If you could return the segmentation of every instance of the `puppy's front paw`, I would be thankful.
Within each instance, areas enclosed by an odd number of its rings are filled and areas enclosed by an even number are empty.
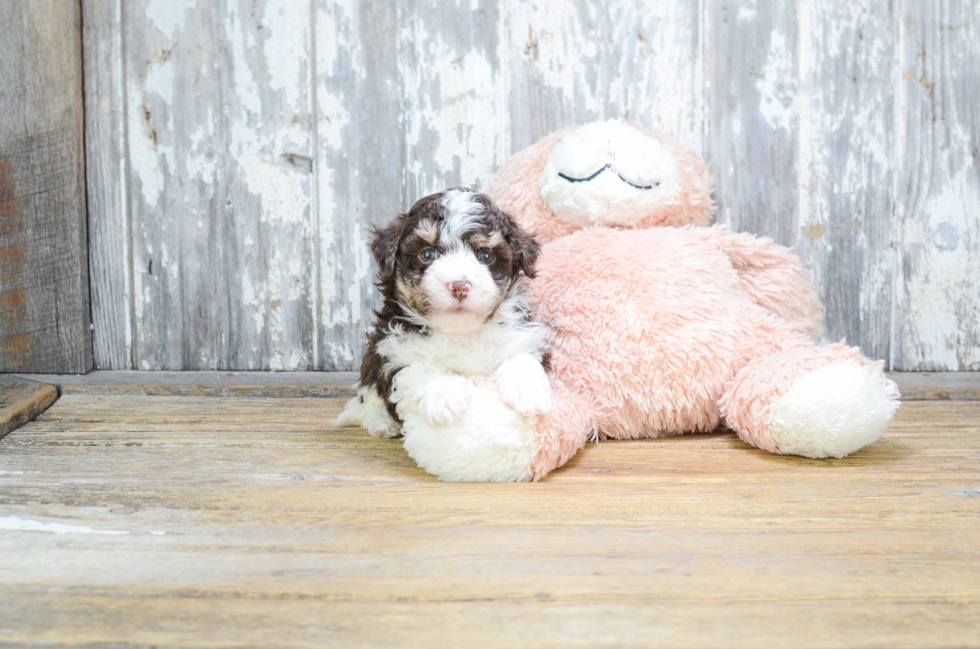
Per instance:
[[[432,379],[425,386],[418,405],[419,415],[429,424],[435,426],[445,426],[462,417],[470,403],[475,386],[470,381],[458,376],[446,376]]]
[[[552,390],[547,376],[540,362],[528,354],[519,354],[505,361],[497,370],[494,375],[497,381],[500,396],[503,401],[521,415],[530,416],[541,414],[546,415],[551,413],[553,405]]]

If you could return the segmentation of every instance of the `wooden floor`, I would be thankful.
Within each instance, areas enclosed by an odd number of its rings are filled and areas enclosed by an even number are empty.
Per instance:
[[[0,441],[0,643],[197,646],[563,646],[948,647],[980,646],[980,401],[905,402],[887,438],[844,461],[817,461],[768,455],[723,434],[591,446],[541,484],[440,484],[416,468],[396,440],[375,440],[362,431],[330,428],[342,400],[66,394],[41,417]]]

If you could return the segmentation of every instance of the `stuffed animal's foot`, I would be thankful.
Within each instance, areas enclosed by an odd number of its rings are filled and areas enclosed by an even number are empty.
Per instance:
[[[501,364],[494,374],[501,399],[519,413],[526,416],[551,413],[553,405],[552,394],[550,383],[541,363],[529,354],[517,354]]]
[[[843,457],[878,440],[887,430],[900,404],[898,387],[884,375],[882,362],[874,363],[861,356],[858,349],[834,345],[829,347],[808,347],[780,353],[755,361],[741,370],[729,385],[720,403],[726,421],[744,441],[762,449],[777,453],[798,455],[812,458]]]
[[[532,479],[536,481],[567,462],[597,430],[596,410],[591,401],[576,393],[558,386],[555,390],[553,411],[548,417],[539,419],[538,431],[538,447],[532,466]]]
[[[871,365],[861,365],[859,361],[853,359],[837,364],[827,365],[804,375],[796,380],[785,394],[770,406],[769,435],[782,453],[798,455],[814,458],[831,457],[840,458],[876,441],[886,432],[899,405],[899,394],[895,384],[884,378],[880,370]]]
[[[491,386],[477,387],[472,385],[467,410],[445,425],[433,426],[419,413],[399,410],[403,420],[404,448],[422,469],[444,481],[463,482],[512,482],[529,480],[532,475],[532,463],[538,447],[538,437],[535,427],[536,419],[522,417],[504,402]]]

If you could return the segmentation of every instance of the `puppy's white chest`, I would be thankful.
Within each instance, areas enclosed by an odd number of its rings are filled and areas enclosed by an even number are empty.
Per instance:
[[[386,355],[399,365],[406,366],[420,364],[436,367],[445,372],[466,375],[490,375],[506,358],[501,345],[490,336],[448,336],[438,332],[428,336],[418,334],[391,341],[390,349],[385,349]]]
[[[544,352],[546,330],[542,325],[524,319],[525,304],[523,296],[519,292],[507,300],[498,311],[496,318],[469,332],[455,333],[434,329],[412,330],[396,327],[377,343],[377,352],[384,360],[385,370],[393,374],[406,367],[420,365],[428,367],[430,371],[468,376],[490,376],[506,361],[520,354],[531,355],[539,364]]]

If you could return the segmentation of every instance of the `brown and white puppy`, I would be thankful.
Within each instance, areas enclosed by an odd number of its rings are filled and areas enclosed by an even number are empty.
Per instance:
[[[445,426],[459,418],[473,396],[473,377],[494,377],[505,402],[520,413],[549,412],[551,395],[541,364],[545,349],[543,328],[529,319],[530,307],[523,293],[523,276],[533,277],[539,245],[485,195],[462,189],[452,189],[423,198],[386,228],[376,230],[371,248],[378,265],[378,286],[383,295],[361,368],[358,395],[348,403],[337,425],[364,425],[373,436],[390,437],[400,434],[403,415],[410,410],[431,426]],[[531,390],[520,375],[534,374],[536,386]]]

